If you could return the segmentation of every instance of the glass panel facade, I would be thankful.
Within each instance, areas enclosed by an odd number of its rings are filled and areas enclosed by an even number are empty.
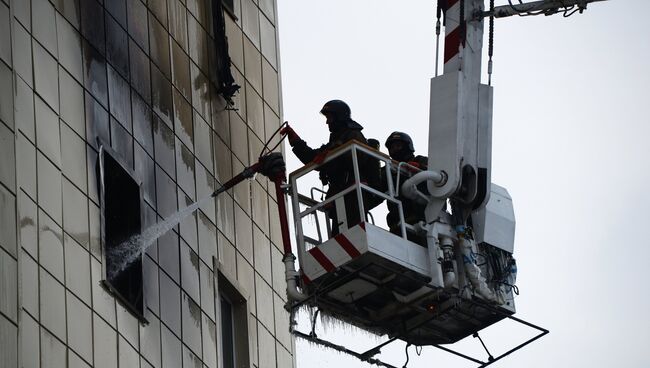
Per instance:
[[[60,64],[79,81],[83,81],[83,74],[81,43],[81,37],[73,25],[68,22],[64,17],[57,13],[57,33],[59,57],[58,59]]]
[[[292,346],[281,332],[289,328],[279,301],[285,300],[281,256],[273,241],[277,223],[272,190],[264,179],[246,183],[210,201],[157,241],[143,254],[141,286],[142,314],[149,324],[141,324],[102,284],[107,266],[100,193],[99,144],[109,147],[142,187],[141,220],[144,227],[163,220],[192,202],[205,197],[258,156],[264,140],[281,122],[276,39],[275,0],[235,0],[224,15],[231,73],[241,89],[234,97],[231,110],[219,92],[218,50],[213,18],[214,0],[33,0],[29,1],[0,1],[0,246],[2,278],[0,282],[0,366],[17,367],[19,357],[24,366],[90,367],[95,366],[185,367],[220,368],[224,362],[218,352],[223,346],[221,285],[218,274],[232,281],[239,292],[232,327],[243,333],[230,336],[237,347],[243,335],[251,338],[251,357],[257,357],[258,346],[282,344],[292,360]],[[257,359],[248,363],[249,351],[234,350],[233,361],[259,366]],[[285,354],[278,358],[264,351],[265,365],[280,367],[279,359],[286,363]],[[111,202],[133,202],[123,196]]]
[[[15,144],[15,134],[5,125],[0,123],[0,182],[9,188],[11,191],[15,191],[16,172],[15,167],[16,163]]]

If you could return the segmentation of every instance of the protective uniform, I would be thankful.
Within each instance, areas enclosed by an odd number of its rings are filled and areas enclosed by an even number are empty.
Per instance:
[[[318,162],[323,160],[328,152],[352,140],[367,144],[366,138],[360,131],[364,128],[350,117],[350,109],[346,103],[337,99],[326,103],[320,112],[327,117],[330,134],[328,142],[320,147],[315,149],[308,146],[306,142],[296,135],[292,137],[289,132],[289,142],[294,153],[304,165],[314,161]],[[337,158],[320,167],[320,177],[324,184],[330,184],[325,197],[328,198],[352,185],[355,181],[351,155],[348,153]],[[345,196],[345,204],[348,228],[362,221],[359,213],[356,192],[351,192]],[[358,154],[358,160],[361,182],[366,181],[369,175],[366,163],[368,158]],[[332,231],[334,235],[338,233],[338,218],[333,204],[328,211],[330,217],[333,221]]]
[[[412,140],[408,134],[400,132],[393,132],[388,138],[385,145],[390,150],[391,145],[395,142],[402,142],[402,150],[395,152],[393,151],[391,156],[394,160],[407,163],[422,170],[426,170],[428,166],[428,158],[424,156],[414,156],[414,146]],[[426,205],[421,204],[401,196],[397,197],[402,201],[402,205],[405,223],[413,225],[424,219],[424,212]],[[386,218],[387,224],[391,232],[401,236],[399,212],[398,206],[390,202],[387,204],[389,211]],[[426,239],[407,232],[408,240],[418,243],[422,245],[426,245]],[[412,174],[412,170],[403,167],[400,177],[400,183],[403,183]],[[426,184],[422,184],[417,188],[426,193]],[[396,180],[396,173],[393,171],[393,184]],[[380,174],[385,177],[385,173],[383,170]],[[382,183],[387,181],[382,177]]]

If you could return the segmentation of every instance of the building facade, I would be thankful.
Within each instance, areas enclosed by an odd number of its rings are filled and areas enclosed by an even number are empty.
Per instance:
[[[278,56],[276,5],[274,0],[87,0],[0,0],[0,367],[184,367],[209,368],[294,366],[294,344],[289,330],[281,240],[273,185],[260,175],[211,200],[156,241],[142,256],[117,278],[109,275],[112,259],[106,250],[123,240],[125,227],[142,229],[161,222],[188,205],[209,195],[223,182],[257,160],[264,143],[279,126],[282,114]]]

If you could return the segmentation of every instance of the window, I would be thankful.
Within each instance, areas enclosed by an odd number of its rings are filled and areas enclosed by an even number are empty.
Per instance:
[[[233,315],[233,306],[228,297],[220,293],[221,321],[221,325],[222,331],[221,335],[223,364],[223,368],[232,368],[236,367],[235,353],[234,332],[235,329]]]
[[[219,273],[218,278],[218,289],[220,324],[220,343],[222,368],[226,368],[245,367],[249,366],[248,327],[248,310],[246,300],[237,289],[223,274]]]
[[[134,173],[123,165],[118,159],[116,154],[109,148],[101,145],[99,157],[99,170],[101,213],[102,221],[101,225],[104,250],[104,263],[105,279],[102,284],[126,307],[140,319],[144,321],[143,312],[143,285],[142,258],[139,249],[131,249],[123,243],[134,235],[141,233],[141,184],[134,179]],[[126,263],[130,257],[133,262]]]

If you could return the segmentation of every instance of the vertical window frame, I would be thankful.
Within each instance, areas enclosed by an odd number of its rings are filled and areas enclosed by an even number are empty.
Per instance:
[[[236,332],[234,306],[233,304],[225,293],[219,291],[219,304],[220,312],[219,316],[220,320],[221,328],[220,338],[221,342],[221,362],[224,368],[236,368],[238,363],[237,356],[237,349],[235,348]],[[223,310],[224,304],[227,304],[229,308],[228,315],[229,315],[230,325],[226,326],[224,322],[225,311]],[[228,364],[224,361],[228,355],[231,355],[232,363]],[[229,341],[231,345],[227,347],[225,345],[226,341]],[[230,335],[228,339],[224,338],[226,334]],[[230,354],[227,354],[227,350],[230,350]],[[225,331],[227,327],[229,331]]]
[[[238,18],[235,14],[234,0],[220,0],[223,8],[226,13],[234,20],[237,22]]]
[[[215,286],[215,304],[217,320],[217,334],[218,368],[230,368],[224,365],[223,340],[224,328],[222,318],[222,297],[225,297],[225,301],[229,303],[231,307],[232,331],[232,337],[234,352],[234,367],[243,367],[252,366],[253,358],[249,339],[251,335],[250,331],[252,327],[249,324],[249,317],[251,313],[250,299],[250,295],[237,281],[230,278],[223,272],[224,268],[215,256],[213,258]]]

